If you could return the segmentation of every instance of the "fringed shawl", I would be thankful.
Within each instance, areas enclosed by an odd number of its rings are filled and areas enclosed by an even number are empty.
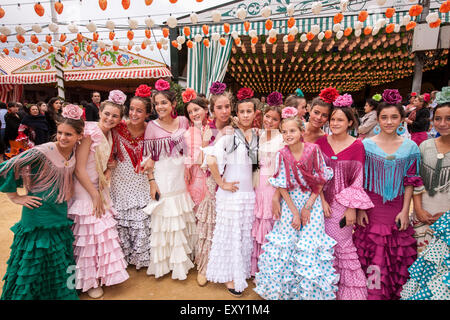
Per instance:
[[[331,168],[326,167],[322,154],[317,145],[306,142],[305,141],[302,155],[299,161],[296,161],[288,146],[286,146],[279,151],[280,155],[279,160],[278,169],[274,176],[276,178],[280,172],[279,168],[281,168],[281,161],[283,161],[285,167],[287,178],[287,189],[290,190],[296,188],[289,178],[289,171],[293,173],[295,180],[303,192],[310,191],[310,190],[314,193],[319,193],[319,186],[323,186],[332,176],[332,172]],[[307,187],[301,181],[297,170],[299,170],[307,184]]]
[[[122,162],[124,161],[124,156],[120,147],[120,145],[123,145],[129,156],[133,166],[137,172],[139,168],[138,167],[142,159],[143,148],[144,144],[144,134],[138,137],[132,137],[125,122],[123,121],[116,127],[111,130],[112,136],[113,145],[110,160],[111,158],[116,159]]]
[[[372,139],[364,139],[363,142],[365,149],[365,177],[364,188],[383,197],[383,202],[394,200],[398,195],[403,195],[405,182],[409,179],[421,180],[419,176],[419,166],[421,161],[419,147],[412,141],[406,138],[395,153],[388,155],[380,148],[376,144]]]
[[[73,174],[76,162],[74,152],[70,159],[66,160],[59,152],[54,142],[50,142],[45,144],[39,145],[22,153],[8,161],[6,165],[1,169],[0,175],[5,176],[13,169],[17,181],[21,176],[26,190],[32,193],[36,193],[48,191],[46,195],[42,197],[44,201],[49,200],[56,195],[56,203],[61,203],[70,199],[73,193]]]
[[[450,152],[447,153],[438,157],[438,151],[437,151],[434,139],[430,139],[424,142],[419,146],[422,157],[422,161],[420,167],[420,173],[426,190],[432,198],[438,192],[444,193],[450,191]]]

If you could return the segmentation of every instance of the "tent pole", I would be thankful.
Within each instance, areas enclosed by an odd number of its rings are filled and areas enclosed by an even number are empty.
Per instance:
[[[59,48],[55,53],[55,57],[56,79],[57,83],[56,85],[58,92],[58,98],[63,100],[64,102],[65,98],[64,77],[64,73],[62,69],[62,62],[61,64],[62,56],[61,51]],[[51,18],[53,23],[58,23],[55,8],[54,9],[55,0],[51,0],[50,2],[51,10]],[[56,40],[59,34],[55,33],[54,33],[53,36]]]
[[[425,57],[425,53],[421,51],[417,51],[415,55],[414,60],[414,73],[411,92],[415,92],[420,94],[421,90],[423,72]],[[430,7],[430,0],[419,0],[419,4],[423,6],[423,11],[420,16],[418,23],[424,22],[427,15],[428,15]]]

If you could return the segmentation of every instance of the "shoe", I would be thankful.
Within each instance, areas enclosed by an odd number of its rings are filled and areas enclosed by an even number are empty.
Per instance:
[[[97,299],[103,296],[104,293],[102,288],[100,287],[96,287],[98,288],[93,288],[89,289],[87,293],[88,293],[89,297],[94,298],[92,299]]]
[[[200,273],[198,273],[197,277],[197,281],[198,285],[202,287],[206,285],[208,281],[207,280],[205,276],[206,275],[204,275]]]
[[[240,297],[242,296],[242,292],[238,292],[234,290],[236,289],[227,288],[228,292],[233,296],[236,297]]]

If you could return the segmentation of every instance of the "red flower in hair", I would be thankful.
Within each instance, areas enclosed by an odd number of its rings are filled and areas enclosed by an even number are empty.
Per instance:
[[[191,101],[197,97],[195,90],[191,88],[187,88],[182,94],[182,98],[184,103],[187,103]]]
[[[238,91],[237,96],[238,100],[250,99],[251,98],[254,96],[254,93],[252,89],[245,87],[243,88],[242,88]]]
[[[336,99],[339,95],[339,93],[335,88],[331,87],[323,89],[320,93],[319,96],[324,102],[332,104]]]
[[[144,84],[142,84],[137,88],[135,92],[135,96],[139,97],[148,98],[146,97],[151,97],[151,87],[148,86]]]

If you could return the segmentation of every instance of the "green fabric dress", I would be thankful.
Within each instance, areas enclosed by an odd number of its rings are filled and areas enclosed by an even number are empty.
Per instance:
[[[7,269],[5,276],[1,300],[34,300],[79,299],[75,287],[75,263],[73,255],[73,244],[74,238],[71,229],[72,221],[67,218],[67,199],[71,196],[72,178],[75,165],[75,155],[67,162],[58,151],[55,143],[51,142],[25,151],[7,162],[0,164],[0,192],[15,192],[18,187],[24,186],[29,194],[42,198],[42,205],[38,208],[31,209],[23,207],[21,220],[10,229],[15,233]]]

